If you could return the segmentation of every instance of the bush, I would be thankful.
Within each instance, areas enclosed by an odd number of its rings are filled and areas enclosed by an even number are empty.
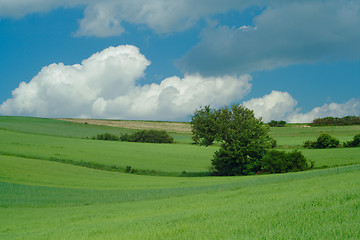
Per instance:
[[[303,147],[306,148],[324,149],[325,148],[334,148],[339,147],[340,142],[337,138],[333,137],[326,133],[322,133],[317,139],[316,141],[311,141],[309,140],[304,142]]]
[[[153,143],[173,143],[173,139],[166,131],[150,130],[142,130],[136,132],[132,134],[125,134],[120,137],[121,141],[134,142]]]
[[[263,158],[261,162],[261,168],[263,172],[268,173],[279,173],[294,172],[307,170],[313,167],[314,163],[312,162],[308,163],[308,161],[302,153],[296,150],[289,152],[274,150],[269,150]]]
[[[253,175],[260,170],[260,165],[259,160],[262,156],[256,153],[256,149],[250,147],[245,150],[243,146],[239,145],[234,145],[222,144],[221,148],[215,152],[212,161],[212,165],[214,168],[214,175],[226,176],[247,175]],[[243,153],[247,151],[250,153]],[[249,152],[253,152],[252,154]]]
[[[287,122],[282,120],[280,121],[273,120],[271,121],[267,124],[271,127],[284,127],[286,123]]]
[[[99,134],[95,137],[92,138],[98,140],[114,141],[119,141],[120,139],[121,138],[117,136],[109,133],[105,133],[103,134]]]
[[[343,144],[344,147],[360,147],[360,134],[358,134],[354,136],[353,140],[345,142]]]

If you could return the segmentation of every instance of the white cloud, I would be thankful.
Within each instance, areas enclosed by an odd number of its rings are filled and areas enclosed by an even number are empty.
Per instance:
[[[232,10],[241,10],[253,4],[248,1],[230,1],[206,0],[199,0],[195,2],[188,0],[171,1],[165,0],[155,0],[151,1],[145,0],[107,0],[94,3],[89,3],[86,8],[84,17],[81,21],[80,29],[78,30],[77,35],[109,36],[114,35],[118,35],[123,32],[123,28],[120,24],[124,21],[135,24],[145,25],[156,33],[160,34],[177,32],[185,30],[193,26],[201,19],[207,18],[213,14],[222,13]],[[107,34],[104,34],[104,29],[106,30]]]
[[[285,92],[276,91],[272,91],[271,93],[261,98],[254,98],[248,101],[243,102],[243,105],[250,109],[254,110],[255,116],[258,117],[262,117],[264,122],[268,122],[272,120],[282,120],[286,118],[288,114],[293,112],[297,102],[289,93]]]
[[[295,113],[288,117],[288,121],[291,122],[312,122],[313,119],[317,118],[330,117],[328,116],[335,117],[356,116],[360,116],[360,100],[358,99],[352,99],[342,104],[336,103],[324,104],[323,106],[314,108],[313,110],[307,113],[303,114],[299,113]]]
[[[199,0],[195,3],[190,0],[169,1],[167,0],[155,0],[151,1],[145,0],[105,0],[101,1],[89,0],[35,0],[31,1],[23,0],[0,0],[0,17],[14,17],[19,18],[31,13],[44,12],[61,7],[85,6],[84,18],[80,22],[80,27],[76,35],[86,35],[102,37],[117,35],[121,34],[125,30],[121,24],[124,21],[136,24],[146,25],[157,33],[170,33],[185,30],[197,23],[200,19],[209,17],[214,14],[221,13],[231,10],[241,10],[254,4],[254,1],[240,1],[230,0],[226,1],[212,0]]]
[[[31,13],[44,12],[55,9],[59,7],[72,7],[76,5],[91,1],[81,0],[30,0],[32,1],[26,0],[0,0],[0,17],[10,17],[19,18]]]
[[[272,120],[285,120],[291,123],[308,123],[312,122],[315,118],[332,117],[342,117],[350,115],[360,116],[360,99],[352,99],[344,103],[335,103],[325,104],[320,107],[315,108],[309,112],[305,113],[299,113],[300,110],[296,108],[297,102],[290,94],[286,92],[272,91],[271,93],[261,98],[254,98],[248,101],[243,102],[243,105],[250,109],[254,110],[256,117],[262,117],[264,122],[268,122]]]
[[[150,63],[135,46],[125,45],[127,46],[110,47],[82,61],[82,63],[69,66],[62,64],[52,64],[44,68],[28,83],[23,82],[13,92],[13,97],[0,104],[0,114],[9,115],[23,115],[45,117],[81,117],[104,118],[137,119],[166,120],[183,120],[201,105],[211,104],[215,107],[228,104],[235,100],[240,99],[251,90],[251,78],[249,74],[238,77],[233,76],[211,77],[203,77],[199,74],[187,75],[183,78],[173,77],[165,79],[159,84],[152,84],[141,86],[137,85],[136,81],[143,77],[145,69]]]

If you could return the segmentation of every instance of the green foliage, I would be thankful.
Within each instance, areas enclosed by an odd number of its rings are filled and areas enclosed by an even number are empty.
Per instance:
[[[320,118],[314,119],[311,125],[316,126],[335,126],[354,125],[360,125],[360,117],[354,116],[345,116],[347,117],[339,118],[335,117],[330,117]]]
[[[268,173],[282,173],[291,172],[304,171],[314,167],[314,162],[308,163],[308,161],[302,153],[296,150],[289,152],[275,150],[271,150],[267,152],[267,153],[261,161],[261,168],[263,172]]]
[[[114,141],[119,141],[120,139],[121,138],[113,134],[109,133],[105,133],[103,134],[99,134],[95,137],[92,138],[98,140]]]
[[[286,123],[286,121],[281,120],[279,121],[273,120],[271,121],[267,124],[271,127],[284,127]]]
[[[276,148],[277,146],[277,141],[273,138],[270,136],[267,137],[268,147],[271,148]]]
[[[317,139],[316,141],[311,141],[309,140],[304,142],[303,146],[304,148],[315,149],[334,148],[339,147],[340,142],[341,141],[336,138],[326,133],[322,133]]]
[[[241,105],[232,105],[231,108],[225,107],[214,110],[207,106],[200,110],[196,110],[191,122],[194,136],[193,139],[202,145],[209,146],[215,139],[221,142],[221,148],[215,152],[214,157],[212,161],[212,165],[214,169],[214,174],[219,175],[249,175],[254,174],[260,170],[259,160],[265,155],[267,147],[268,148],[275,144],[268,135],[269,128],[264,125],[261,120],[255,117],[253,111]]]
[[[358,134],[354,136],[353,140],[345,142],[343,144],[344,147],[360,147],[360,134]]]
[[[173,143],[173,139],[166,131],[152,130],[142,130],[136,132],[132,134],[125,134],[120,137],[121,141],[133,142],[152,143]]]
[[[195,144],[199,144],[205,146],[207,146],[212,145],[215,140],[218,140],[218,132],[216,128],[214,126],[218,125],[217,120],[219,112],[213,109],[209,106],[205,106],[204,108],[195,111],[191,121],[192,130],[192,134],[193,134],[192,138]]]

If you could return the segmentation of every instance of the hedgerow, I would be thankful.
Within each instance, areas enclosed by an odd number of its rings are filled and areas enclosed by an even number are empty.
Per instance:
[[[125,134],[120,137],[121,142],[122,141],[133,142],[154,143],[173,143],[173,137],[171,137],[166,131],[160,130],[162,131],[156,130],[142,130],[136,132],[132,134]]]
[[[98,140],[114,141],[119,141],[120,139],[121,138],[113,134],[107,133],[103,133],[105,134],[99,134],[95,137],[92,138]]]
[[[272,120],[267,124],[271,127],[284,127],[286,123],[287,122],[282,120],[280,121]]]
[[[313,126],[335,126],[354,125],[360,125],[360,117],[354,116],[347,116],[342,118],[334,117],[330,117],[320,118],[314,119],[312,123],[310,124]]]

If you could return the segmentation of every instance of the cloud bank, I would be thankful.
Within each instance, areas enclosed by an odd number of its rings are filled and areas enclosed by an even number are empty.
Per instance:
[[[77,36],[87,36],[106,37],[120,35],[127,31],[124,27],[125,22],[147,28],[158,34],[169,34],[186,30],[203,22],[211,22],[202,31],[199,44],[178,60],[178,67],[182,69],[184,73],[199,73],[203,76],[239,75],[260,70],[269,70],[295,64],[314,63],[322,61],[351,60],[360,58],[360,30],[360,4],[359,0],[297,0],[293,1],[277,0],[228,0],[224,1],[216,0],[199,0],[195,1],[185,0],[174,1],[162,0],[105,0],[101,1],[89,0],[35,0],[30,2],[23,0],[0,1],[0,17],[20,17],[31,13],[48,11],[61,7],[69,8],[77,6],[84,6],[84,18],[79,21],[79,27],[75,34]],[[221,25],[218,21],[220,15],[232,12],[243,12],[248,9],[256,9],[257,14],[253,17],[251,26],[245,26],[240,22],[233,26]]]
[[[300,109],[296,108],[298,102],[287,92],[272,91],[271,93],[261,98],[254,98],[248,101],[241,103],[248,108],[253,110],[256,117],[262,117],[264,122],[268,122],[272,120],[284,120],[291,123],[308,123],[312,122],[316,118],[320,118],[332,116],[333,117],[344,117],[349,115],[360,116],[360,99],[352,99],[344,103],[335,103],[325,104],[319,107],[315,108],[309,112],[305,113],[300,113]]]
[[[290,94],[286,92],[272,91],[271,93],[261,98],[254,98],[248,101],[241,103],[248,108],[254,110],[256,117],[262,117],[263,121],[267,122],[273,120],[280,120],[287,119],[289,114],[292,114],[297,104],[297,102]]]
[[[144,72],[151,63],[140,52],[137,47],[130,45],[123,45],[116,47],[110,47],[94,54],[80,63],[75,65],[53,64],[45,67],[28,83],[22,82],[12,93],[13,97],[0,104],[0,114],[7,115],[19,115],[43,117],[103,118],[121,119],[164,120],[170,120],[185,121],[198,107],[210,104],[214,107],[218,107],[239,101],[251,91],[251,76],[247,74],[238,77],[226,75],[219,77],[204,77],[199,74],[187,74],[182,78],[175,76],[163,80],[158,84],[137,85],[137,81],[145,76]],[[296,108],[297,102],[288,92],[272,91],[270,94],[243,102],[246,107],[253,109],[257,117],[262,117],[265,122],[272,120],[285,120],[289,122],[311,122],[314,118],[330,116],[341,117],[348,115],[360,115],[360,100],[353,99],[341,104],[337,103],[326,104],[307,113],[302,113]]]
[[[164,79],[161,83],[140,86],[135,82],[144,77],[144,72],[150,63],[139,51],[135,46],[125,45],[116,47],[110,47],[84,60],[79,64],[72,65],[54,64],[45,67],[28,83],[22,82],[12,93],[13,97],[0,104],[0,114],[7,115],[23,115],[43,117],[75,117],[131,119],[164,120],[183,120],[201,105],[211,104],[215,107],[228,104],[235,100],[243,98],[251,89],[251,75],[240,76],[204,77],[198,74],[186,75],[182,78],[176,76]]]
[[[253,19],[253,26],[220,26],[204,30],[201,35],[201,41],[180,60],[178,64],[185,72],[199,72],[204,75],[231,74],[235,73],[239,74],[260,70],[269,70],[295,64],[314,63],[322,61],[351,60],[360,59],[360,31],[354,30],[360,28],[360,1],[311,1],[307,2],[301,1],[288,1],[288,3],[267,8]]]

